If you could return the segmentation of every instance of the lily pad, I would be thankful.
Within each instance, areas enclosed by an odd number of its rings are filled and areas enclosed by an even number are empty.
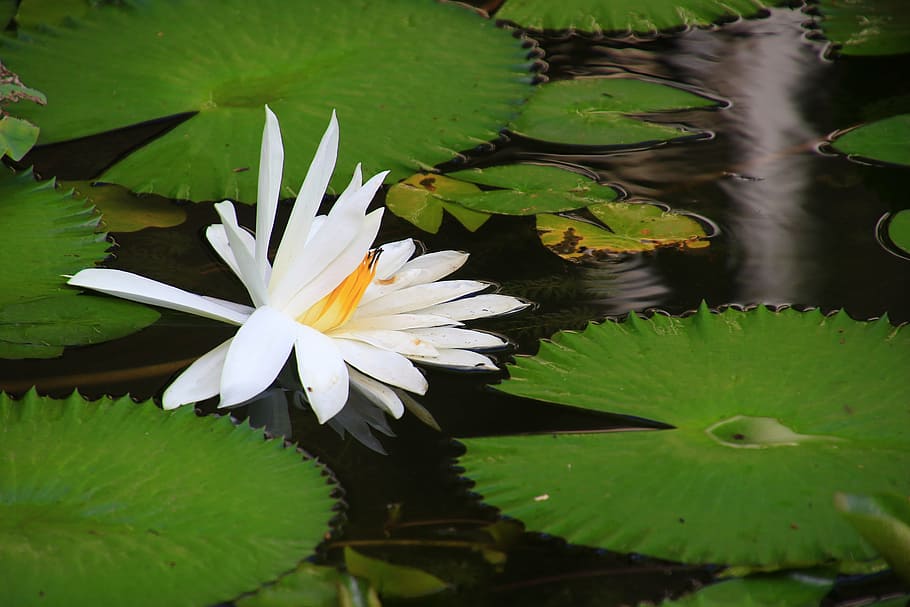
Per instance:
[[[509,394],[595,410],[650,418],[674,425],[672,430],[575,435],[520,436],[470,439],[461,464],[488,502],[535,530],[565,537],[568,541],[689,563],[717,563],[766,568],[800,567],[831,560],[854,561],[874,558],[875,552],[841,517],[832,504],[834,492],[910,494],[910,425],[910,385],[904,380],[910,364],[910,334],[883,320],[858,323],[841,311],[832,316],[790,309],[710,312],[704,305],[696,314],[681,319],[657,314],[647,320],[631,313],[625,321],[591,325],[582,333],[563,332],[542,343],[538,356],[520,357],[498,389]]]
[[[396,0],[387,2],[314,0],[303,5],[274,0],[251,3],[240,0],[221,1],[216,20],[209,5],[179,0],[164,0],[127,7],[102,6],[64,27],[29,30],[18,38],[1,41],[4,59],[55,102],[44,108],[28,108],[21,115],[42,125],[39,144],[65,141],[181,113],[196,113],[174,129],[123,158],[99,177],[103,181],[122,184],[134,191],[194,200],[230,198],[251,202],[256,196],[258,156],[263,104],[269,104],[295,138],[287,140],[283,195],[296,193],[333,108],[337,110],[342,129],[338,163],[332,183],[337,191],[347,184],[356,162],[363,160],[366,175],[390,168],[393,181],[452,158],[456,153],[496,137],[531,90],[528,55],[522,41],[475,12],[452,3],[430,3]],[[464,48],[478,51],[466,62]]]
[[[104,258],[109,245],[104,235],[95,231],[100,217],[68,193],[55,189],[53,181],[35,182],[30,170],[19,175],[4,170],[0,175],[0,211],[5,219],[0,224],[0,234],[6,253],[5,263],[0,264],[0,358],[47,358],[61,355],[64,346],[98,343],[130,334],[155,322],[160,314],[148,307],[120,300],[90,296],[80,296],[78,291],[65,285],[66,277]]]
[[[115,232],[132,232],[151,227],[165,228],[179,225],[186,220],[186,211],[172,201],[162,197],[153,195],[136,195],[125,188],[114,184],[98,184],[85,181],[59,181],[60,188],[73,188],[74,196],[85,201],[102,213],[101,228]]]
[[[839,53],[846,55],[858,55],[862,56],[900,54],[910,52],[910,7],[902,0],[821,0],[818,5],[822,15],[821,26],[824,33],[831,41],[839,45]]]
[[[595,203],[614,200],[617,194],[612,188],[599,185],[588,177],[559,167],[529,164],[510,165],[460,171],[450,174],[452,178],[500,189],[461,193],[452,199],[465,206],[482,212],[516,215],[531,215],[541,213],[551,213],[581,208]]]
[[[331,567],[315,565],[304,561],[294,571],[283,576],[276,582],[260,589],[257,593],[245,596],[235,601],[236,607],[349,607],[379,607],[378,598],[372,588],[367,588],[365,593],[360,587],[363,582]]]
[[[613,145],[627,145],[666,141],[694,133],[671,125],[647,122],[637,114],[717,106],[718,102],[681,89],[655,82],[628,78],[583,78],[550,82],[541,85],[508,129],[530,138],[567,144],[600,146]]]
[[[879,553],[889,564],[894,571],[906,581],[910,582],[910,497],[890,494],[872,496],[866,495],[853,495],[838,493],[835,499],[836,507],[844,516]]]
[[[61,402],[30,392],[20,402],[0,395],[0,563],[7,584],[0,585],[0,603],[11,605],[206,605],[229,600],[291,569],[323,539],[335,503],[322,468],[276,440],[264,441],[262,433],[217,417],[198,418],[190,407],[166,413],[149,402],[137,405],[127,397],[87,402],[76,393]]]
[[[677,600],[664,601],[661,607],[727,607],[733,605],[741,607],[764,607],[772,605],[778,607],[817,607],[824,596],[829,593],[833,585],[833,580],[817,578],[794,574],[764,575],[728,580],[713,584]]]
[[[381,596],[404,598],[417,598],[434,594],[450,588],[448,584],[434,575],[413,567],[395,564],[367,556],[347,546],[344,551],[346,568],[351,574],[368,580]]]
[[[906,253],[910,255],[910,210],[905,209],[897,213],[891,217],[888,223],[888,237],[894,245],[898,247]]]
[[[497,14],[497,18],[505,19],[534,30],[572,29],[590,32],[627,32],[647,33],[674,28],[709,25],[719,20],[753,16],[763,10],[766,4],[758,0],[612,0],[608,2],[601,0],[563,0],[557,3],[546,0],[509,0]]]
[[[657,205],[638,203],[605,203],[589,206],[588,210],[602,222],[603,227],[587,221],[556,215],[542,214],[537,216],[537,228],[541,241],[550,251],[570,261],[604,258],[613,254],[649,251],[662,246],[681,246],[691,248],[708,247],[707,235],[699,222],[687,215],[666,211]]]
[[[18,76],[0,64],[0,157],[7,155],[15,161],[21,160],[25,155],[35,144],[39,135],[39,128],[26,120],[9,115],[8,105],[23,100],[27,100],[40,104],[46,104],[46,99],[41,92],[26,86],[22,83]],[[2,18],[2,9],[4,5],[0,5],[0,18]]]
[[[853,156],[897,164],[910,165],[910,114],[903,114],[870,123],[848,131],[836,138],[833,142],[833,147],[840,152]]]
[[[386,205],[393,213],[425,231],[433,234],[437,233],[441,225],[444,211],[452,215],[469,231],[475,231],[489,219],[489,214],[476,211],[462,206],[455,201],[464,196],[470,196],[481,191],[476,185],[439,175],[430,173],[418,173],[392,186],[388,191],[386,198]]]

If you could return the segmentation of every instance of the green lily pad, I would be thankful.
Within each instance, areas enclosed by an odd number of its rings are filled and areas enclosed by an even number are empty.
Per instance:
[[[705,231],[698,221],[686,215],[666,211],[657,205],[638,203],[605,203],[589,206],[588,210],[603,223],[603,227],[590,222],[563,216],[543,214],[537,216],[537,230],[542,243],[552,252],[570,261],[601,258],[620,253],[631,253],[649,251],[662,246],[681,246],[689,248],[701,248],[709,245]]]
[[[0,264],[0,358],[47,358],[61,355],[64,346],[96,343],[124,336],[152,324],[159,318],[159,313],[148,307],[121,300],[91,296],[80,296],[78,290],[66,286],[66,277],[104,258],[109,245],[102,234],[95,232],[99,219],[97,214],[67,193],[55,189],[53,181],[35,182],[30,170],[19,175],[4,170],[0,175],[0,211],[5,219],[0,224],[0,237],[7,255],[5,263]]]
[[[842,312],[827,317],[818,311],[727,310],[713,314],[704,305],[696,314],[683,318],[656,315],[646,320],[632,313],[625,321],[590,325],[585,331],[558,333],[533,357],[520,357],[498,389],[509,394],[596,410],[644,417],[675,425],[671,430],[575,435],[519,436],[469,439],[461,464],[486,500],[532,529],[565,537],[568,541],[689,563],[721,563],[769,569],[806,566],[830,560],[855,561],[874,558],[875,552],[833,508],[834,492],[910,494],[910,405],[910,385],[905,380],[910,363],[910,332],[893,327],[886,319],[858,323]]]
[[[444,210],[452,215],[469,231],[475,231],[489,219],[489,214],[476,211],[462,206],[455,201],[464,196],[477,193],[481,190],[475,185],[440,175],[428,173],[418,173],[390,187],[386,197],[386,205],[391,212],[427,232],[436,234],[441,226]]]
[[[344,552],[346,569],[353,575],[368,580],[381,596],[404,598],[417,598],[437,593],[450,588],[449,584],[431,574],[416,568],[392,563],[367,556],[349,547],[345,547]]]
[[[165,198],[153,195],[136,195],[125,188],[114,184],[97,184],[85,181],[60,181],[59,186],[73,189],[74,196],[86,202],[102,213],[101,228],[115,232],[132,232],[151,227],[165,228],[179,225],[186,220],[186,210]]]
[[[374,590],[368,587],[364,590],[361,581],[332,567],[318,566],[304,561],[294,571],[281,577],[276,583],[265,586],[256,593],[242,597],[234,602],[239,607],[364,607],[381,607]]]
[[[823,597],[829,593],[833,585],[833,580],[813,578],[802,575],[765,575],[733,579],[711,585],[677,600],[669,600],[661,603],[661,607],[726,607],[734,605],[740,607],[817,607]]]
[[[910,114],[903,114],[870,123],[848,131],[836,138],[833,142],[833,146],[836,150],[849,155],[897,164],[910,165]]]
[[[12,159],[16,161],[21,160],[25,155],[35,144],[39,135],[39,128],[26,120],[9,115],[8,110],[8,105],[23,100],[27,100],[40,104],[46,104],[46,99],[41,92],[26,86],[22,83],[18,76],[0,64],[0,157],[8,155]],[[6,6],[0,3],[0,18],[2,18],[2,9]],[[15,3],[13,3],[13,10],[15,12]]]
[[[232,424],[228,418],[198,418],[190,407],[164,413],[150,402],[136,404],[127,397],[87,402],[76,393],[61,402],[30,392],[19,402],[0,395],[0,568],[9,582],[0,586],[0,603],[7,605],[202,605],[223,602],[279,576],[313,551],[327,530],[335,503],[322,468],[278,440],[264,441],[262,432]]]
[[[165,0],[125,8],[104,6],[64,28],[31,30],[19,38],[1,41],[4,59],[55,101],[44,108],[30,108],[21,115],[42,125],[39,143],[59,142],[187,112],[196,114],[174,129],[123,158],[100,176],[100,180],[121,184],[134,191],[194,200],[230,198],[251,202],[256,196],[258,161],[264,104],[269,104],[282,121],[282,129],[295,135],[286,141],[282,195],[295,195],[334,107],[341,125],[339,159],[332,183],[337,191],[347,184],[356,163],[363,160],[366,175],[390,168],[393,181],[452,158],[456,153],[496,137],[531,90],[528,55],[522,41],[476,13],[455,4],[394,0],[387,2],[314,0],[303,5],[274,0],[251,3],[240,0],[220,2],[216,19],[210,6],[196,2]],[[464,49],[477,50],[475,59],[466,62]]]
[[[823,16],[821,23],[822,30],[831,41],[839,45],[839,53],[858,56],[899,54],[910,52],[910,7],[902,0],[821,0],[818,5]]]
[[[631,32],[647,33],[674,28],[708,25],[719,20],[754,16],[767,5],[759,0],[612,0],[608,2],[601,0],[564,0],[558,3],[545,0],[509,0],[497,14],[497,18],[509,20],[527,28],[538,30],[573,29],[591,32]]]
[[[599,202],[614,200],[617,193],[611,188],[599,185],[584,175],[553,166],[526,164],[510,165],[460,171],[450,174],[452,178],[501,189],[466,192],[453,196],[453,200],[469,208],[484,212],[517,215],[531,215],[541,213],[552,213],[580,208]]]
[[[888,223],[888,237],[894,245],[898,247],[906,253],[910,254],[910,210],[905,209],[897,213],[891,217]]]
[[[521,113],[509,127],[512,131],[534,139],[577,145],[628,145],[669,140],[693,133],[671,125],[647,122],[633,115],[644,113],[716,106],[717,102],[681,89],[653,82],[628,78],[585,78],[573,80],[564,80],[542,84],[522,109]]]
[[[890,494],[872,496],[866,495],[853,495],[838,493],[835,498],[835,505],[842,514],[879,553],[888,563],[894,571],[906,581],[910,582],[910,497]]]

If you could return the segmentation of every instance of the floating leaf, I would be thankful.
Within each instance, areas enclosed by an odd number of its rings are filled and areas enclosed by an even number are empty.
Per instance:
[[[6,253],[5,263],[0,264],[0,358],[47,358],[61,355],[64,346],[102,342],[129,334],[147,326],[159,318],[159,313],[148,307],[120,300],[91,296],[80,296],[78,290],[65,286],[66,277],[105,257],[109,245],[101,234],[95,232],[99,216],[68,194],[55,189],[53,181],[35,182],[30,170],[17,175],[4,170],[0,176],[0,211],[5,219],[0,224],[0,234]]]
[[[368,580],[381,596],[405,598],[415,598],[437,593],[449,588],[448,584],[436,577],[422,570],[407,566],[391,563],[364,555],[349,547],[345,547],[344,552],[345,562],[347,569],[351,574]]]
[[[396,215],[408,221],[426,232],[437,233],[441,225],[444,211],[449,212],[470,231],[475,231],[489,219],[489,214],[468,209],[453,201],[463,196],[475,194],[480,191],[478,186],[441,175],[426,173],[418,173],[392,186],[387,193],[386,206]]]
[[[674,139],[692,133],[673,126],[646,122],[631,115],[651,112],[715,106],[716,102],[681,89],[653,82],[627,78],[586,78],[551,82],[540,85],[535,93],[523,107],[521,113],[508,128],[527,137],[554,142],[582,145],[626,145]]]
[[[894,495],[854,495],[838,493],[835,499],[836,507],[844,516],[904,580],[910,582],[910,497]]]
[[[100,7],[66,28],[28,31],[26,36],[1,41],[4,59],[56,102],[44,108],[28,108],[22,115],[42,125],[40,144],[64,141],[172,115],[196,112],[188,120],[117,162],[99,178],[144,193],[158,193],[171,198],[256,200],[258,155],[264,104],[268,103],[282,121],[283,132],[295,134],[287,140],[283,195],[296,193],[333,108],[337,109],[341,126],[341,146],[333,183],[337,191],[346,185],[357,161],[363,161],[365,175],[391,168],[392,181],[452,158],[456,153],[496,137],[530,91],[529,64],[522,41],[476,13],[455,4],[395,0],[387,2],[316,0],[302,4],[273,0],[251,3],[241,0],[219,2],[217,19],[208,4],[177,0],[164,0],[123,7]],[[464,48],[480,51],[466,62]]]
[[[19,402],[0,394],[0,569],[11,583],[0,584],[0,603],[7,605],[204,605],[224,602],[290,570],[322,540],[335,503],[321,466],[301,460],[301,454],[276,440],[264,441],[262,432],[232,424],[228,418],[198,418],[190,407],[164,413],[150,402],[139,405],[126,397],[87,402],[76,393],[61,402],[30,392]]]
[[[910,210],[902,210],[890,218],[888,225],[888,236],[892,243],[910,255]]]
[[[910,114],[904,114],[869,123],[848,131],[835,139],[833,143],[834,148],[841,152],[849,155],[897,164],[910,165]]]
[[[3,116],[0,120],[0,156],[7,155],[15,161],[21,160],[25,155],[36,143],[39,133],[39,128],[25,120],[9,116]]]
[[[470,439],[461,463],[487,501],[536,530],[566,537],[567,541],[690,563],[720,563],[767,568],[803,566],[830,560],[870,560],[876,554],[833,508],[832,495],[838,490],[853,493],[910,492],[910,406],[910,385],[905,380],[910,363],[910,331],[902,331],[885,320],[858,323],[842,312],[832,316],[789,309],[711,312],[705,307],[685,319],[658,315],[646,320],[632,313],[625,321],[590,325],[583,333],[560,332],[533,357],[520,357],[499,389],[510,394],[591,409],[655,419],[676,426],[670,430],[577,435],[520,436]]]
[[[345,574],[331,567],[319,566],[304,562],[292,572],[283,576],[275,583],[264,587],[254,594],[242,597],[234,603],[239,607],[338,607],[342,606],[359,607],[379,607],[378,599],[372,600],[358,600],[365,597],[352,596],[348,589],[349,585],[357,582]],[[373,590],[369,589],[368,594]]]
[[[832,580],[808,577],[804,575],[789,574],[791,575],[765,575],[728,580],[713,584],[677,600],[664,601],[661,607],[726,607],[734,605],[740,607],[817,607],[824,596],[828,594],[833,584]]]
[[[541,213],[551,213],[581,208],[596,203],[615,199],[617,193],[611,188],[599,185],[588,177],[559,167],[528,164],[517,164],[481,169],[473,169],[452,173],[449,177],[500,189],[459,193],[453,200],[469,208],[484,212],[517,215],[531,215]]]
[[[821,0],[818,5],[823,16],[821,22],[822,30],[831,41],[839,45],[839,52],[846,55],[881,55],[900,54],[910,52],[910,8],[904,0]]]
[[[541,241],[549,250],[570,261],[601,258],[618,253],[629,253],[653,250],[659,246],[678,245],[689,247],[707,246],[709,242],[701,240],[707,236],[699,223],[689,216],[666,211],[657,205],[636,203],[605,203],[588,207],[589,211],[607,227],[606,229],[591,222],[555,215],[542,214],[537,216],[537,228]]]
[[[168,199],[153,195],[136,195],[125,188],[114,184],[95,184],[85,181],[79,182],[59,181],[60,187],[72,187],[76,197],[84,200],[102,213],[101,224],[103,228],[115,232],[132,232],[151,227],[165,228],[179,225],[187,219],[185,210]]]
[[[591,32],[631,32],[647,33],[674,28],[693,26],[705,26],[722,19],[755,16],[766,5],[758,0],[609,0],[563,0],[557,3],[546,0],[509,0],[497,14],[497,18],[506,19],[528,28],[538,30],[573,29]]]

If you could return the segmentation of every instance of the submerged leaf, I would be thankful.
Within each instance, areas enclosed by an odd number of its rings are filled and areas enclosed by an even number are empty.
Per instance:
[[[153,309],[126,301],[79,295],[79,291],[66,286],[66,277],[104,258],[109,245],[102,234],[95,232],[99,216],[70,195],[54,188],[53,181],[35,182],[30,171],[18,175],[5,171],[0,176],[0,211],[5,219],[0,224],[0,235],[6,252],[5,263],[0,264],[0,358],[47,358],[61,355],[64,346],[97,343],[126,335],[152,324],[160,315]]]
[[[544,83],[538,87],[535,93],[522,108],[521,113],[509,127],[513,131],[535,139],[568,144],[604,146],[609,145],[627,145],[673,139],[692,133],[674,126],[647,122],[633,115],[652,112],[716,106],[717,102],[674,87],[653,82],[629,78],[585,78]]]
[[[832,316],[789,309],[710,312],[705,307],[685,318],[656,315],[647,320],[632,313],[625,321],[591,325],[581,333],[563,332],[542,343],[537,357],[519,357],[499,389],[510,394],[589,409],[649,418],[675,425],[675,429],[607,434],[523,436],[469,439],[461,464],[486,500],[532,529],[565,537],[568,541],[689,563],[719,563],[767,568],[805,566],[830,560],[872,559],[876,554],[833,508],[834,492],[875,493],[885,490],[910,494],[910,434],[910,385],[904,380],[910,364],[910,332],[891,326],[887,320],[856,322],[842,312]]]
[[[264,441],[261,432],[232,424],[228,418],[198,418],[190,407],[164,413],[150,402],[136,404],[127,397],[86,402],[77,393],[62,401],[41,397],[31,390],[20,402],[0,394],[0,569],[11,583],[0,584],[0,603],[7,605],[201,605],[225,602],[282,574],[313,551],[326,531],[336,503],[321,467],[278,441]]]
[[[891,217],[888,223],[888,236],[892,243],[898,247],[906,253],[910,254],[910,210],[905,209],[897,213]]]
[[[853,156],[897,164],[910,165],[910,114],[903,114],[873,122],[848,131],[835,139],[832,144],[835,149],[843,153]]]
[[[165,228],[179,225],[187,219],[185,210],[167,199],[152,195],[139,196],[120,186],[112,184],[94,184],[90,182],[77,182],[59,181],[60,187],[72,187],[76,197],[84,200],[102,213],[101,223],[103,228],[115,232],[132,232],[151,227]]]
[[[835,499],[836,507],[843,515],[880,554],[888,563],[894,571],[906,581],[910,582],[910,497],[889,494],[872,496],[866,495],[853,495],[838,493]]]
[[[4,59],[56,102],[43,108],[23,108],[22,115],[42,125],[40,144],[65,141],[178,114],[193,113],[185,122],[118,161],[99,178],[137,191],[193,200],[230,198],[252,203],[256,198],[258,153],[264,103],[282,117],[284,131],[296,134],[285,142],[286,159],[282,195],[295,195],[333,108],[343,126],[333,186],[339,192],[347,183],[357,161],[364,160],[364,175],[390,168],[393,181],[452,158],[458,152],[494,138],[530,91],[530,67],[522,41],[476,13],[452,3],[414,2],[410,0],[288,3],[280,0],[219,2],[217,20],[208,4],[178,0],[164,0],[125,7],[103,6],[65,27],[29,30],[18,38],[0,41]],[[483,49],[472,61],[464,61],[464,49]]]
[[[449,588],[449,585],[435,576],[416,568],[387,562],[379,559],[369,557],[349,547],[345,547],[344,551],[345,563],[347,569],[351,574],[368,580],[380,595],[392,597],[407,598],[415,598],[437,593]]]
[[[804,575],[789,574],[787,575],[765,575],[721,581],[677,600],[662,602],[661,607],[726,607],[734,605],[741,607],[763,607],[772,605],[776,607],[817,607],[822,598],[829,592],[833,585],[833,580],[812,578]]]
[[[386,205],[393,213],[429,233],[437,233],[442,223],[443,211],[447,211],[451,214],[470,231],[475,231],[489,219],[489,214],[463,207],[457,202],[460,198],[478,193],[480,189],[475,185],[440,175],[428,173],[418,173],[390,187],[386,197]]]
[[[537,216],[537,228],[541,241],[549,250],[570,261],[601,258],[613,254],[649,251],[661,246],[679,245],[694,248],[707,246],[706,233],[697,221],[686,215],[665,211],[657,205],[636,203],[605,203],[588,207],[589,211],[607,227],[601,227],[591,222],[554,215],[543,214]]]
[[[755,16],[765,5],[761,0],[609,0],[562,0],[556,3],[549,0],[509,0],[495,16],[535,30],[574,29],[590,32],[626,32],[650,33],[662,30],[691,26],[704,26],[719,20]]]
[[[283,576],[276,582],[263,587],[255,594],[244,596],[234,602],[239,607],[296,607],[300,606],[311,607],[378,607],[378,602],[360,601],[353,597],[348,596],[347,587],[351,581],[348,575],[332,567],[314,565],[308,562],[303,562],[293,571]]]

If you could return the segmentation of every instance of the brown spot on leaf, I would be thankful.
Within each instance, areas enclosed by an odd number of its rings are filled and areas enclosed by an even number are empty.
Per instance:
[[[561,241],[555,244],[551,247],[554,252],[564,254],[570,254],[576,252],[579,244],[583,239],[583,237],[579,235],[573,227],[568,227],[563,233],[563,237]]]
[[[419,184],[424,188],[429,191],[435,191],[436,189],[435,182],[436,184],[436,178],[433,176],[429,176],[420,180]]]

